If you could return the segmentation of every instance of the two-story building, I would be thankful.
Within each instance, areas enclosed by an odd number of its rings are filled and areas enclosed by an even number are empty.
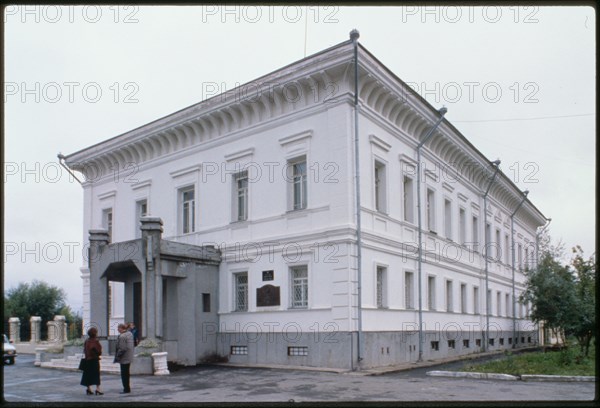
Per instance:
[[[119,303],[125,321],[135,321],[143,337],[159,338],[171,361],[193,365],[211,356],[227,356],[231,362],[320,366],[346,368],[377,366],[535,344],[536,331],[518,297],[524,286],[523,268],[535,259],[536,230],[546,222],[545,217],[519,189],[439,112],[396,76],[353,38],[296,62],[239,87],[67,156],[66,165],[84,174],[84,241],[90,241],[90,255],[81,269],[85,297],[84,324],[97,326],[102,337],[110,333],[110,318]]]

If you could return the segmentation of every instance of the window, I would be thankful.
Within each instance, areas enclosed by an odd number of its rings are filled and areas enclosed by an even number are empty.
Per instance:
[[[237,221],[243,221],[247,220],[248,216],[248,175],[247,171],[245,171],[235,175],[233,179],[234,181],[234,193],[235,201],[234,206],[235,210],[234,219]]]
[[[181,230],[183,234],[191,233],[195,231],[195,193],[194,187],[193,187],[180,190],[181,216]]]
[[[500,338],[499,341],[499,345],[502,346],[504,345],[504,338]]]
[[[435,194],[433,190],[427,189],[426,201],[427,217],[427,226],[431,232],[436,232],[435,217]]]
[[[473,313],[475,314],[479,314],[479,289],[478,287],[474,287],[473,290]]]
[[[491,289],[487,291],[486,302],[486,314],[491,315],[492,315],[492,293]]]
[[[211,307],[210,294],[208,293],[203,293],[202,296],[202,311],[207,313],[211,311]]]
[[[502,310],[501,301],[501,292],[498,291],[497,294],[496,305],[497,309],[496,314],[497,316],[501,316],[502,315],[501,310]]]
[[[512,314],[510,302],[510,296],[509,294],[505,294],[505,315],[509,318]]]
[[[461,294],[461,298],[460,296],[461,302],[460,307],[463,314],[467,313],[467,285],[465,284],[461,284],[460,288]]]
[[[135,234],[136,238],[140,238],[141,236],[141,228],[140,230],[141,221],[140,223],[141,218],[146,217],[148,214],[148,210],[147,201],[145,198],[144,200],[140,200],[136,202],[136,227]]]
[[[248,350],[247,346],[231,346],[230,350],[230,354],[233,355],[246,355],[248,354]]]
[[[505,264],[510,264],[510,245],[509,236],[507,233],[505,236],[505,243],[504,252]]]
[[[452,281],[446,281],[446,309],[449,313],[453,311],[453,285]]]
[[[460,244],[464,245],[466,242],[466,213],[464,209],[460,207],[459,214],[459,236]]]
[[[512,343],[512,337],[508,338],[508,344],[511,345]]]
[[[413,223],[414,221],[414,198],[413,181],[410,177],[404,176],[403,181],[403,193],[404,215],[404,220]]]
[[[496,259],[494,259],[498,262],[501,262],[502,255],[501,248],[501,233],[499,229],[496,229],[496,243],[495,241],[496,251],[495,250]]]
[[[451,201],[446,199],[444,201],[444,233],[446,238],[450,240],[452,239],[452,222]]]
[[[308,347],[304,346],[292,346],[288,347],[288,356],[308,356]]]
[[[495,340],[496,339],[489,339],[489,345],[494,346]]]
[[[377,266],[376,271],[376,300],[378,308],[385,308],[385,288],[386,268],[381,266]]]
[[[298,210],[307,208],[307,165],[305,157],[300,158],[289,162],[289,168],[291,172],[290,176],[292,195],[292,210]]]
[[[531,343],[531,337],[527,337],[527,342],[530,343]]]
[[[248,276],[247,272],[234,274],[235,296],[235,301],[234,305],[235,311],[248,311]]]
[[[523,269],[522,251],[522,244],[519,243],[518,246],[518,250],[517,254],[518,258],[518,269],[521,270]]]
[[[376,211],[386,213],[386,177],[385,164],[375,161],[374,172],[374,181],[375,203],[375,207]]]
[[[476,339],[476,345],[477,347],[481,347],[481,339]]]
[[[529,249],[526,245],[525,249],[525,253],[524,262],[525,260],[524,267],[525,269],[529,268],[528,261],[529,263]]]
[[[431,310],[436,310],[436,299],[435,295],[436,291],[435,284],[435,277],[433,276],[429,276],[428,279],[428,309]]]
[[[439,350],[439,341],[431,341],[431,349],[437,351]]]
[[[451,349],[455,349],[455,340],[448,340],[448,348]]]
[[[299,266],[297,267],[291,267],[291,280],[292,298],[291,300],[292,308],[308,308],[308,275],[306,266]]]
[[[472,221],[472,234],[473,250],[477,252],[479,249],[479,233],[478,235],[479,229],[478,218],[475,216],[473,216]]]
[[[102,217],[102,225],[104,229],[108,231],[108,242],[111,243],[112,241],[112,235],[113,217],[113,213],[112,208],[108,208],[108,209],[103,210]]]
[[[406,309],[414,309],[414,280],[413,276],[414,276],[412,272],[405,272],[405,305]]]
[[[468,339],[463,339],[463,348],[469,348],[470,346],[470,344],[468,343],[470,343]]]

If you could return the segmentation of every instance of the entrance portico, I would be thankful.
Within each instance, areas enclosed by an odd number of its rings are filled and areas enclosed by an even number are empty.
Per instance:
[[[209,246],[202,247],[162,240],[162,219],[155,217],[143,217],[141,221],[142,235],[140,239],[109,244],[107,230],[89,230],[90,245],[88,262],[90,273],[90,326],[97,327],[100,338],[106,338],[109,333],[109,313],[108,286],[110,281],[124,282],[125,292],[125,321],[134,321],[142,338],[157,339],[162,345],[162,349],[169,352],[169,360],[187,364],[195,364],[204,355],[216,352],[216,336],[195,336],[197,326],[199,331],[203,323],[216,321],[218,280],[219,250]],[[204,313],[196,313],[205,295],[212,295],[214,306]]]

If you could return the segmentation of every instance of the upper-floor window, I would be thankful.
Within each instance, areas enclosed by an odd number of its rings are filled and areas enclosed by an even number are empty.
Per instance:
[[[188,187],[183,189],[179,190],[180,209],[181,231],[183,234],[194,232],[195,230],[195,191],[194,187]]]
[[[414,204],[413,181],[410,177],[404,176],[403,181],[403,200],[404,220],[413,223],[414,221]]]
[[[466,242],[466,213],[465,209],[461,208],[459,210],[459,235],[460,244],[464,245]]]
[[[382,212],[386,213],[386,173],[385,164],[375,160],[374,171],[374,181],[375,203],[375,207],[376,211]]]
[[[473,250],[475,251],[479,251],[479,226],[478,217],[474,216],[472,218],[472,234]]]
[[[480,303],[479,294],[479,289],[478,287],[474,287],[473,290],[473,313],[475,314],[479,314],[479,301]]]
[[[248,216],[248,175],[247,171],[245,171],[235,175],[233,178],[234,182],[234,193],[235,199],[234,206],[235,210],[234,219],[237,221],[243,221],[247,220]]]
[[[448,239],[452,239],[452,217],[451,215],[452,213],[451,206],[452,208],[451,201],[446,199],[444,201],[444,229],[445,237]]]
[[[522,270],[523,266],[522,251],[522,245],[520,242],[518,245],[517,257],[518,255],[518,266],[519,270]]]
[[[484,250],[484,256],[489,257],[492,252],[490,249],[492,245],[491,242],[491,224],[487,223],[486,222],[485,231],[485,243],[486,247]]]
[[[436,231],[435,214],[435,194],[433,190],[427,189],[426,199],[427,221],[427,225],[430,231],[434,232]]]
[[[291,189],[291,209],[296,210],[307,208],[307,164],[305,156],[289,161],[288,168],[291,173],[289,177]]]
[[[113,213],[112,208],[108,208],[108,209],[103,210],[102,217],[102,225],[104,229],[108,231],[108,242],[111,243],[112,241]]]
[[[307,266],[297,266],[290,268],[291,280],[291,304],[292,308],[308,308],[308,273]]]
[[[234,311],[248,311],[248,272],[242,272],[240,273],[234,273]]]
[[[497,316],[501,316],[502,314],[502,309],[501,296],[501,292],[499,291],[497,292],[496,307],[496,314]]]
[[[141,218],[146,217],[148,214],[148,208],[147,201],[148,200],[144,199],[136,202],[136,225],[135,236],[138,238],[142,237],[141,236],[141,231],[140,227],[141,223],[140,222]]]
[[[496,238],[495,243],[496,249],[495,253],[496,259],[494,259],[498,262],[501,262],[502,255],[501,248],[501,231],[498,229],[496,229]]]
[[[505,259],[505,264],[507,264],[507,266],[510,262],[510,246],[509,235],[505,233],[504,257]]]

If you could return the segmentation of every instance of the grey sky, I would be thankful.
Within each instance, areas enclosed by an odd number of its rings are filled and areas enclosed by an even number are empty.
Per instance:
[[[82,303],[80,271],[82,240],[82,188],[57,167],[56,154],[73,152],[122,133],[197,102],[215,90],[226,91],[304,57],[305,46],[309,55],[348,39],[349,30],[357,28],[361,34],[360,42],[394,73],[412,86],[435,107],[448,106],[447,118],[489,159],[501,158],[503,171],[521,188],[530,190],[529,198],[552,222],[549,230],[554,239],[562,239],[568,248],[579,243],[589,256],[595,249],[595,16],[592,7],[443,7],[239,7],[94,7],[16,6],[5,9],[5,207],[5,289],[20,282],[41,279],[66,289],[69,303],[78,311]]]

